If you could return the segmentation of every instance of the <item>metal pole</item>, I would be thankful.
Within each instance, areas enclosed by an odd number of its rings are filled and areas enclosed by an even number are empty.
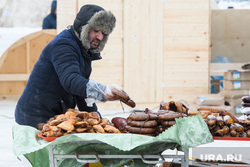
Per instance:
[[[49,161],[50,167],[55,167],[54,160],[53,149],[53,145],[49,145]],[[56,159],[55,158],[55,160],[56,160]]]

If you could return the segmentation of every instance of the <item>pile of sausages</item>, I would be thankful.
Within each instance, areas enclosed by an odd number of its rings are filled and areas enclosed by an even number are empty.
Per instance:
[[[158,112],[152,113],[143,112],[135,113],[131,113],[127,119],[119,117],[112,118],[112,122],[114,125],[116,127],[121,131],[125,133],[141,134],[143,135],[156,136],[175,124],[175,118],[184,117],[188,115],[181,113],[168,110],[159,110]]]

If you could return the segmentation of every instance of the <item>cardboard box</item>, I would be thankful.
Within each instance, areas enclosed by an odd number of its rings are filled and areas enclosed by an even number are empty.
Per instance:
[[[242,115],[241,110],[241,106],[236,106],[234,107],[235,113],[235,115]]]
[[[246,80],[250,81],[250,71],[246,71],[242,70],[243,71],[239,70],[230,70],[226,72],[224,72],[224,80],[243,80],[248,81]]]
[[[224,89],[220,92],[224,97],[229,99],[230,98],[240,98],[244,96],[249,96],[250,94],[250,90],[240,90],[242,89],[238,90],[232,90],[228,89],[228,90],[226,89]]]
[[[225,101],[224,96],[219,94],[207,94],[205,95],[200,95],[196,97],[195,102],[197,105],[202,106],[220,106],[224,105]]]
[[[250,80],[248,81],[236,81],[224,80],[223,83],[223,87],[224,89],[235,90],[250,90]]]
[[[234,98],[236,99],[229,98],[225,98],[225,103],[226,103],[231,106],[241,106],[241,102],[242,104],[241,98]]]

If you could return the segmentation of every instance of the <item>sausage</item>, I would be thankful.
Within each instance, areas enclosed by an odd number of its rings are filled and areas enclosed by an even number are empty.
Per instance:
[[[214,112],[220,112],[222,109],[210,107],[200,107],[199,106],[198,111],[200,111],[204,110]]]
[[[172,113],[165,113],[167,114],[163,114],[158,116],[158,120],[163,121],[168,121],[175,120],[175,118],[177,118],[181,117],[186,116],[186,114]]]
[[[129,97],[125,91],[116,89],[117,88],[112,88],[111,90],[113,94],[117,96],[126,101],[130,100],[129,99]]]
[[[142,113],[134,114],[136,113],[132,113],[129,115],[129,119],[130,118],[133,120],[138,121],[153,120],[157,120],[158,118],[159,117],[155,114],[150,114]]]
[[[132,121],[128,122],[128,125],[135,127],[146,127],[144,128],[155,127],[157,125],[157,121],[155,120],[150,120],[148,121]]]
[[[177,121],[165,121],[161,122],[162,125],[167,126],[172,126],[177,123],[175,122]]]
[[[161,126],[157,126],[157,130],[160,134],[161,133],[171,127],[167,126],[159,125]]]
[[[146,128],[134,127],[127,125],[126,126],[126,130],[131,133],[142,134],[150,134],[155,133],[156,129],[157,128]]]
[[[147,114],[153,114],[154,112],[154,111],[147,108],[146,108],[144,112]]]
[[[125,99],[120,99],[122,102],[129,106],[133,108],[136,106],[135,102],[131,99],[130,99],[127,101],[123,100]]]
[[[115,88],[112,88],[111,91],[113,94],[121,98],[120,99],[120,100],[127,105],[133,108],[136,106],[135,102],[130,98],[124,90],[119,90]]]
[[[114,117],[111,122],[115,125],[114,126],[122,132],[126,131],[125,130],[125,126],[127,125],[127,119],[126,118],[118,117]]]
[[[176,113],[176,112],[169,110],[159,110],[157,113],[157,115],[160,115],[170,113]]]

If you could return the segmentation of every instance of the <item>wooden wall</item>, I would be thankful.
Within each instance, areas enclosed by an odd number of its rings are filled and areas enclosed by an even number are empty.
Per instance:
[[[243,10],[232,9],[228,10],[211,10],[211,38],[212,43],[211,54],[211,58],[214,59],[216,55],[220,55],[224,57],[228,57],[234,63],[243,63],[250,62],[250,55],[249,57],[250,49],[250,32],[249,34],[250,28],[250,10]]]
[[[76,0],[72,1],[62,0],[58,0],[58,32],[64,29],[67,25],[72,24],[75,16],[80,7],[85,4],[96,4],[102,6],[104,9],[112,11],[116,17],[117,22],[114,32],[109,36],[109,40],[102,54],[103,59],[99,61],[94,62],[93,67],[92,79],[94,79],[105,84],[117,84],[123,87],[125,90],[137,104],[137,108],[143,109],[157,107],[161,101],[180,100],[184,100],[191,104],[197,95],[209,93],[210,87],[209,65],[210,59],[210,0],[153,0],[138,0],[134,1],[128,0]],[[98,104],[104,108],[121,109],[120,103],[116,102],[110,102],[103,104]],[[63,12],[66,8],[66,13]]]
[[[21,94],[22,93],[32,69],[40,54],[42,50],[45,46],[48,43],[54,38],[56,34],[56,30],[43,30],[28,35],[20,39],[13,44],[1,55],[0,60],[0,99],[18,99]]]
[[[197,95],[209,93],[210,87],[209,69],[210,55],[210,1],[206,0],[192,0],[188,1],[182,0],[167,0],[164,6],[164,75],[163,73],[164,81],[166,86],[164,90],[164,100],[168,100],[173,99],[178,100],[183,99],[189,101],[193,100]]]

